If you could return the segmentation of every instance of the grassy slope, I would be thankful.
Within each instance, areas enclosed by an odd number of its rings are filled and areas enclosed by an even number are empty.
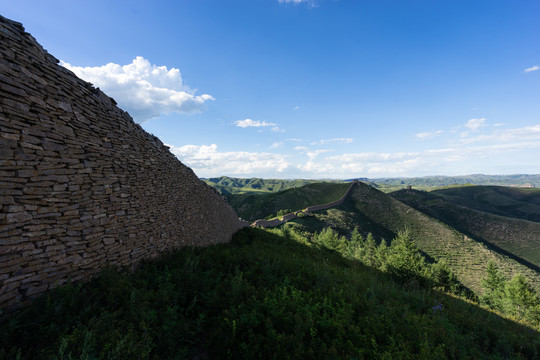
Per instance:
[[[360,183],[351,193],[350,197],[339,207],[325,211],[318,212],[315,218],[302,218],[294,221],[299,231],[321,231],[324,227],[331,226],[345,236],[358,226],[361,233],[372,232],[375,237],[391,240],[398,231],[408,228],[415,239],[421,251],[430,257],[436,259],[446,259],[452,269],[463,283],[477,293],[481,292],[481,280],[485,275],[486,266],[489,260],[493,260],[509,279],[515,273],[520,272],[527,276],[536,289],[540,289],[540,274],[516,261],[494,251],[483,244],[439,221],[367,185]],[[287,194],[302,198],[302,189],[297,189],[295,193]],[[332,183],[327,186],[338,186]]]
[[[430,193],[415,191],[403,190],[390,194],[395,198],[429,215],[442,221],[466,234],[510,253],[530,264],[538,270],[540,266],[540,223],[495,215],[467,208],[442,199]],[[473,193],[482,193],[481,189]]]
[[[495,186],[472,186],[468,187],[460,187],[438,190],[431,192],[435,195],[448,201],[480,211],[502,216],[515,218],[532,221],[540,222],[540,189],[535,189]]]
[[[349,183],[315,183],[296,188],[292,188],[278,193],[231,195],[228,197],[228,201],[235,210],[238,216],[245,220],[252,221],[275,215],[279,210],[288,210],[293,211],[300,210],[312,205],[316,205],[328,203],[337,200],[342,197],[350,185]]]
[[[407,227],[417,240],[419,248],[432,258],[439,259],[446,259],[453,270],[463,283],[474,291],[479,292],[481,279],[484,275],[488,261],[493,260],[505,274],[508,278],[519,271],[527,276],[536,289],[540,289],[540,274],[521,264],[488,248],[483,244],[474,240],[445,224],[387,195],[367,186],[361,186],[353,193],[354,205],[357,210],[389,230],[396,232]]]
[[[145,359],[200,358],[223,359],[282,359],[286,358],[307,359],[473,359],[493,358],[532,359],[540,357],[540,336],[538,332],[459,299],[431,290],[406,288],[383,274],[326,249],[321,249],[258,229],[245,229],[235,236],[232,243],[199,249],[186,249],[143,264],[131,275],[108,271],[86,286],[67,286],[38,299],[31,307],[0,321],[0,359],[12,359],[19,350],[22,359],[76,358]]]

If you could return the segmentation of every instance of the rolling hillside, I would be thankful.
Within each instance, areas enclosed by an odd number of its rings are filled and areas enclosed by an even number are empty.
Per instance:
[[[438,220],[415,209],[368,185],[361,183],[351,192],[350,197],[339,207],[315,213],[315,216],[295,220],[287,226],[296,226],[300,232],[312,232],[319,231],[329,226],[335,229],[343,235],[348,235],[356,226],[363,235],[371,232],[376,238],[390,240],[401,230],[408,229],[415,240],[420,250],[433,259],[445,259],[452,269],[463,283],[477,293],[481,293],[481,280],[485,275],[486,267],[489,260],[493,260],[508,278],[520,271],[529,279],[536,289],[540,289],[540,274],[528,267],[505,255],[494,250]],[[248,214],[263,216],[274,214],[281,209],[297,210],[315,203],[325,203],[320,199],[325,193],[329,200],[336,200],[346,189],[347,184],[314,184],[276,194],[262,195],[248,195],[240,196],[230,203],[241,217]],[[259,207],[264,210],[256,211]]]
[[[461,176],[432,176],[408,178],[378,178],[369,180],[383,187],[403,187],[407,185],[411,185],[416,187],[433,188],[446,186],[463,185],[467,184],[482,185],[518,186],[531,185],[540,187],[540,175],[519,174],[513,175],[494,175],[473,174]]]
[[[536,222],[500,216],[464,207],[442,199],[431,193],[409,190],[402,190],[391,194],[391,196],[426,214],[435,218],[476,239],[498,248],[514,256],[520,261],[539,272],[540,266],[540,223]],[[483,194],[482,189],[473,189],[475,194]],[[487,193],[492,195],[489,188]]]
[[[269,358],[370,359],[537,359],[540,355],[539,321],[512,314],[501,316],[459,296],[460,292],[447,292],[403,273],[391,272],[362,262],[350,252],[356,246],[369,247],[367,233],[371,232],[380,241],[394,239],[397,233],[406,228],[420,251],[432,259],[444,259],[462,283],[479,294],[487,263],[492,260],[507,278],[520,271],[539,290],[539,274],[443,223],[368,185],[359,183],[341,205],[300,218],[273,229],[246,228],[237,233],[231,243],[203,248],[185,248],[143,263],[132,273],[108,269],[90,283],[67,285],[38,298],[27,308],[0,319],[0,359],[64,359],[68,358],[153,359],[183,358],[194,359]],[[320,183],[271,194],[246,194],[235,198],[252,215],[262,206],[261,214],[271,214],[286,208],[297,209],[334,200],[342,196],[350,184]],[[379,260],[383,250],[390,262],[395,242],[384,250],[380,245],[374,254]],[[418,257],[402,256],[404,269]],[[354,233],[357,227],[365,238],[359,240]],[[332,238],[332,231],[348,238]]]
[[[468,186],[466,187],[456,187],[431,191],[431,193],[443,199],[459,205],[465,206],[472,209],[497,215],[525,220],[540,222],[540,189],[496,186]]]
[[[280,192],[264,194],[253,194],[231,195],[227,197],[229,203],[235,210],[238,216],[244,220],[253,221],[259,219],[273,217],[280,211],[284,214],[290,212],[303,209],[309,206],[328,203],[336,200],[342,197],[350,185],[349,183],[315,183],[289,189]]]
[[[253,193],[260,193],[279,192],[291,188],[300,187],[311,183],[322,182],[319,180],[311,180],[297,179],[293,180],[275,179],[247,178],[234,178],[223,176],[222,177],[203,179],[207,184],[213,187],[223,195]]]

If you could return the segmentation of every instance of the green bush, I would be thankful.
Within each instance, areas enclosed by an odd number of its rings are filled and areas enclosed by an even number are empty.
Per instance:
[[[327,230],[319,234],[321,243],[312,242],[308,234],[281,227],[273,230],[245,229],[236,235],[232,243],[196,249],[187,248],[141,264],[133,274],[108,268],[96,279],[84,285],[68,285],[50,292],[34,301],[30,306],[0,320],[0,359],[283,359],[401,359],[512,358],[533,359],[540,357],[540,335],[531,328],[502,318],[461,299],[430,289],[431,283],[418,287],[407,286],[403,279],[364,265],[361,260],[345,257],[339,250],[362,254],[369,241],[353,233],[348,240]],[[409,245],[397,242],[394,249],[412,249]],[[518,290],[514,299],[525,299]],[[322,246],[328,242],[333,249]],[[393,252],[391,244],[385,251]]]

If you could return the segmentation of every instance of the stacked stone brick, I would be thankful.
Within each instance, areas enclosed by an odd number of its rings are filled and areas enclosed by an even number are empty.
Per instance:
[[[0,310],[13,307],[28,298],[69,281],[88,280],[106,264],[133,267],[142,259],[154,257],[162,251],[193,245],[205,245],[230,241],[233,233],[245,225],[215,191],[198,179],[191,169],[182,164],[156,137],[147,133],[109,97],[58,64],[58,60],[48,54],[20,24],[0,16]]]

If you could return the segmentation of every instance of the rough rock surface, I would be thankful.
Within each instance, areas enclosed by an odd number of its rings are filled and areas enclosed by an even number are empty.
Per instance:
[[[115,101],[58,64],[58,60],[48,54],[20,24],[0,16],[0,309],[13,307],[28,298],[69,281],[88,280],[106,264],[134,267],[140,259],[154,257],[162,251],[187,246],[202,246],[229,241],[233,233],[247,224],[240,221],[232,208],[223,201],[217,192],[198,179],[191,169],[184,165],[154,136],[144,131],[128,114],[117,107]]]

